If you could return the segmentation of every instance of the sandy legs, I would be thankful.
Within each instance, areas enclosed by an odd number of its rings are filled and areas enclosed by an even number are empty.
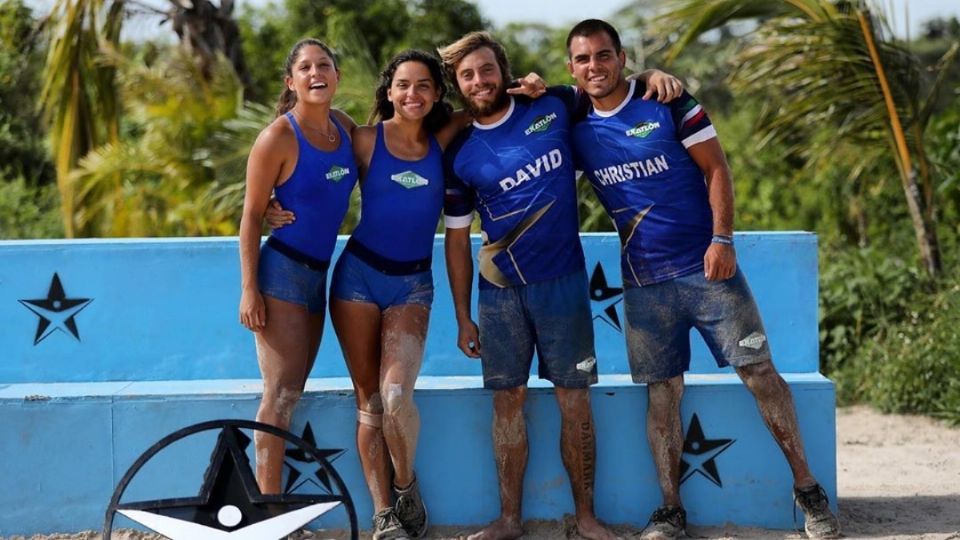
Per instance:
[[[426,332],[429,319],[429,307],[417,304],[394,306],[382,312],[375,304],[331,299],[332,320],[343,350],[354,386],[358,411],[357,444],[363,470],[376,513],[392,505],[391,483],[404,488],[414,479],[413,466],[420,425],[419,415],[413,399],[414,385],[421,366]]]
[[[808,487],[816,482],[809,469],[805,456],[796,418],[794,405],[789,387],[769,360],[760,363],[736,368],[737,373],[754,396],[761,415],[770,432],[781,449],[793,473],[795,487]],[[679,473],[683,439],[679,405],[683,392],[683,377],[679,376],[669,380],[648,384],[647,436],[656,466],[664,505],[679,506]]]
[[[528,440],[523,408],[528,388],[522,387],[494,391],[493,443],[499,482],[501,509],[499,518],[480,531],[470,536],[469,540],[512,540],[523,536],[521,506],[523,479],[528,457]],[[593,502],[595,467],[595,437],[588,389],[572,389],[556,388],[556,395],[562,418],[560,448],[563,461],[569,476],[575,504],[579,535],[592,540],[614,538],[612,534],[598,522],[594,514]]]
[[[306,380],[315,360],[323,329],[324,313],[312,314],[303,306],[264,296],[267,316],[267,323],[265,329],[255,334],[258,360],[264,384],[263,397],[256,416],[257,421],[272,425],[287,430],[295,408],[303,391]],[[257,478],[261,491],[266,494],[280,493],[285,445],[283,439],[257,431],[254,436],[256,449]]]

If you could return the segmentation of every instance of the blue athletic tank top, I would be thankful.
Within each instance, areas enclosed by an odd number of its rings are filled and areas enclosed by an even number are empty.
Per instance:
[[[295,222],[272,232],[270,243],[292,258],[324,267],[329,264],[336,241],[338,231],[348,208],[350,194],[357,181],[357,168],[348,136],[338,122],[331,116],[341,138],[341,142],[336,150],[329,152],[319,150],[306,139],[292,114],[288,112],[286,116],[295,132],[298,145],[298,160],[294,171],[288,180],[274,190],[277,199],[284,209],[294,212],[297,218]]]
[[[378,123],[376,141],[369,168],[361,184],[361,211],[360,220],[346,248],[369,264],[386,273],[406,274],[429,269],[434,239],[444,200],[444,186],[442,149],[431,134],[427,155],[418,160],[405,160],[393,156],[386,146],[383,123]]]

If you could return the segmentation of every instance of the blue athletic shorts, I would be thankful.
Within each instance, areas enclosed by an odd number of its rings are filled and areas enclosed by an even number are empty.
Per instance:
[[[738,269],[733,277],[724,281],[708,281],[700,271],[663,282],[641,287],[627,287],[624,292],[628,357],[634,382],[645,383],[666,380],[682,374],[690,368],[690,329],[696,328],[710,349],[719,367],[730,365],[738,367],[759,363],[771,359],[765,331],[758,309],[744,275]]]
[[[394,305],[418,304],[430,307],[433,301],[434,291],[433,279],[431,270],[402,275],[391,275],[375,269],[355,254],[345,250],[341,255],[334,269],[331,284],[331,296],[346,301],[374,303],[383,311]]]
[[[326,307],[326,282],[327,270],[325,266],[313,264],[296,260],[289,255],[280,251],[268,242],[261,247],[258,268],[258,284],[261,294],[288,302],[305,306],[310,313],[323,313]]]
[[[498,390],[526,385],[535,350],[538,358],[538,376],[562,388],[585,388],[597,382],[596,354],[586,272],[582,271],[542,282],[506,288],[484,288],[479,291],[479,324],[482,366],[485,388]]]

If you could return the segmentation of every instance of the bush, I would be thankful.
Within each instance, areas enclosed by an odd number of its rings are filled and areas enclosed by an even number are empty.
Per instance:
[[[907,247],[899,250],[888,247],[882,250],[874,247],[860,248],[825,248],[821,251],[820,306],[819,318],[821,370],[828,374],[841,369],[859,353],[862,346],[883,329],[902,320],[910,310],[913,296],[931,285],[914,261],[905,259],[891,253],[907,253],[912,255],[914,250]]]
[[[918,413],[944,417],[960,425],[960,279],[955,277],[945,282],[939,292],[917,296],[905,320],[878,330],[874,339],[868,341],[854,361],[849,363],[837,374],[839,380],[845,381],[843,392],[845,399],[867,402],[886,412],[901,412]]]
[[[63,238],[64,231],[60,208],[60,200],[56,185],[50,184],[35,186],[20,177],[10,180],[0,177],[0,239],[40,239]]]

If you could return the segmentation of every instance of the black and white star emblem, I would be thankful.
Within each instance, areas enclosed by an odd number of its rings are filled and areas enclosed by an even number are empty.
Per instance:
[[[616,307],[622,300],[623,289],[619,287],[611,287],[608,283],[603,268],[598,261],[590,278],[590,292],[593,320],[599,319],[622,333],[622,327]]]
[[[283,538],[343,503],[343,496],[327,495],[296,496],[292,495],[262,495],[252,472],[245,449],[251,440],[238,429],[228,427],[221,430],[199,493],[197,497],[143,501],[118,505],[117,512],[172,540],[212,539],[217,540],[263,540]]]
[[[721,488],[722,483],[715,459],[736,441],[732,439],[706,439],[699,420],[696,414],[694,414],[684,440],[680,474],[682,483],[695,474],[700,474]]]
[[[333,489],[329,475],[326,469],[318,465],[316,461],[301,448],[297,447],[286,448],[284,464],[289,468],[287,482],[285,488],[285,493],[293,493],[299,490],[308,483],[322,489],[324,493],[332,494]],[[318,449],[322,458],[332,462],[346,451],[341,449]],[[301,438],[312,446],[316,448],[316,440],[311,425],[307,421]]]
[[[83,298],[67,298],[59,277],[55,272],[52,279],[46,299],[18,300],[21,304],[39,317],[39,321],[35,335],[34,346],[39,343],[57,330],[70,333],[76,339],[80,341],[79,331],[75,319],[76,315],[91,303],[93,299]]]

